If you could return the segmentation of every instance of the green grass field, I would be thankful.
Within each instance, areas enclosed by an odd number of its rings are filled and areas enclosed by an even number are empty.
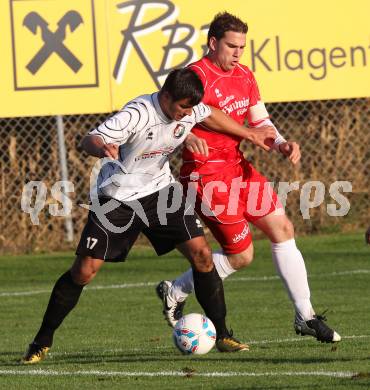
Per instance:
[[[78,389],[130,389],[137,386],[153,389],[201,388],[210,389],[369,389],[370,383],[370,248],[365,245],[361,234],[301,238],[298,242],[306,260],[313,302],[317,312],[327,309],[328,322],[344,337],[339,346],[324,345],[309,337],[298,337],[293,330],[293,311],[282,284],[276,276],[271,259],[268,241],[255,242],[255,260],[249,268],[238,272],[225,281],[225,293],[228,306],[228,323],[233,329],[236,337],[250,343],[251,351],[233,354],[222,354],[213,349],[209,354],[197,357],[181,355],[172,344],[171,331],[162,317],[160,303],[154,292],[154,287],[159,280],[172,278],[187,268],[187,263],[175,252],[158,259],[151,249],[135,248],[126,263],[105,265],[97,277],[84,292],[77,307],[66,320],[56,334],[52,350],[47,360],[36,366],[22,366],[18,362],[38,328],[54,282],[69,266],[73,258],[72,253],[0,257],[0,327],[1,331],[0,364],[0,389]],[[193,295],[188,301],[185,312],[201,312]]]

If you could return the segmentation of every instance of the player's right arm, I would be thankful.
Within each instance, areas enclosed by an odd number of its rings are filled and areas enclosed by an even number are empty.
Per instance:
[[[127,104],[123,109],[109,118],[95,129],[89,132],[81,141],[80,147],[90,155],[99,158],[108,157],[113,159],[117,159],[119,155],[119,146],[127,142],[127,140],[147,122],[148,118],[148,112],[144,106],[134,101]]]
[[[96,157],[101,158],[108,157],[113,159],[117,159],[118,157],[119,145],[113,143],[109,144],[106,144],[103,138],[97,135],[87,135],[82,139],[80,148],[90,155]]]
[[[184,142],[185,147],[191,152],[194,153],[203,155],[207,157],[209,153],[208,145],[205,139],[198,137],[194,134],[193,133],[189,133]]]

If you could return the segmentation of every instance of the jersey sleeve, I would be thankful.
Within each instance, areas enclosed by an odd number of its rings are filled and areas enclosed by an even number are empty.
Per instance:
[[[120,111],[106,120],[95,129],[89,132],[88,135],[96,135],[101,137],[105,143],[112,143],[120,145],[126,143],[130,136],[141,130],[149,122],[149,114],[147,109],[144,104],[141,104],[137,102],[130,102]]]
[[[266,109],[265,105],[261,99],[260,93],[258,87],[256,80],[252,72],[250,72],[249,78],[251,85],[250,94],[249,99],[250,97],[250,104],[248,108],[247,116],[248,122],[251,126],[255,126],[264,120],[269,118],[269,115]]]
[[[209,106],[202,103],[199,104],[193,107],[193,111],[196,124],[197,123],[204,121],[205,119],[211,115],[211,110]]]

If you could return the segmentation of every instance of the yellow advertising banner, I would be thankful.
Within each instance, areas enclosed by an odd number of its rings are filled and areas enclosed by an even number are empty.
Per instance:
[[[0,64],[0,81],[1,117],[15,116],[88,113],[106,112],[119,109],[130,98],[159,89],[171,69],[185,65],[200,58],[207,51],[206,42],[208,26],[215,14],[226,9],[248,23],[247,42],[242,62],[254,70],[264,101],[273,102],[370,97],[370,0],[341,1],[335,0],[300,2],[293,0],[266,0],[258,2],[249,0],[231,0],[226,4],[220,0],[127,0],[11,0],[0,2],[0,48],[3,55]]]

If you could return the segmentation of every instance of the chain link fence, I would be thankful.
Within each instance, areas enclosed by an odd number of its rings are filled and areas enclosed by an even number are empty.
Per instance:
[[[299,189],[288,194],[287,211],[294,223],[297,233],[305,233],[348,230],[367,226],[370,222],[369,190],[370,186],[370,99],[352,99],[268,104],[267,107],[273,121],[285,137],[299,142],[302,152],[302,162],[295,168],[278,153],[268,154],[245,143],[241,144],[245,155],[257,169],[274,182],[299,182]],[[58,192],[54,184],[62,179],[56,117],[29,117],[0,119],[0,178],[1,182],[0,253],[11,253],[67,249],[75,246],[86,219],[87,210],[78,205],[87,203],[90,183],[90,171],[96,160],[76,150],[80,140],[86,133],[104,120],[110,114],[76,115],[63,117],[68,179],[74,186],[68,196],[72,202],[73,241],[67,242],[65,217],[51,216]],[[349,200],[351,207],[346,217],[329,217],[327,210],[327,203],[336,203],[329,194],[330,184],[338,180],[352,182],[352,192],[344,194]],[[303,184],[310,180],[321,181],[325,187],[325,199],[323,203],[310,211],[310,219],[303,219],[300,210],[300,195]],[[40,181],[44,184],[39,188],[44,197],[37,205],[39,209],[37,225],[33,224],[29,214],[22,211],[21,202],[24,185],[32,181]],[[181,164],[180,150],[172,158],[173,169],[177,173]]]

